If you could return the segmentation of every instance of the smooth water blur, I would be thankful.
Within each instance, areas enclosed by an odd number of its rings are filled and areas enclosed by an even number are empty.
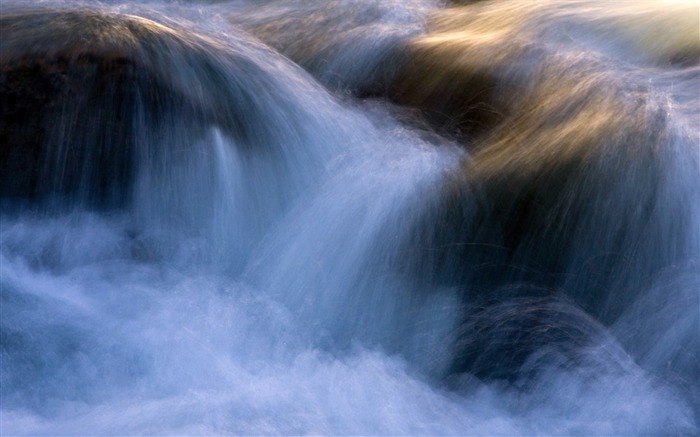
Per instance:
[[[84,8],[113,15],[101,25],[108,45],[131,53],[158,83],[155,111],[147,105],[150,87],[137,82],[127,139],[134,148],[133,178],[117,208],[93,207],[91,186],[83,184],[62,205],[60,192],[43,203],[2,202],[0,266],[2,350],[0,426],[2,435],[202,434],[507,435],[691,435],[698,432],[700,324],[700,115],[696,2],[620,2],[609,8],[600,2],[469,2],[451,9],[435,1],[304,2],[294,1],[83,2],[48,0],[35,3],[42,11]],[[51,20],[2,43],[3,54],[61,46],[60,31],[80,41],[81,15]],[[496,378],[472,362],[454,369],[470,355],[489,357],[486,367],[516,372],[522,379]],[[86,145],[94,140],[87,127],[64,137]],[[1,0],[3,15],[26,9],[24,2]],[[128,35],[126,48],[118,35],[110,42],[111,23]],[[60,161],[46,180],[60,176]],[[517,349],[511,362],[504,349]]]

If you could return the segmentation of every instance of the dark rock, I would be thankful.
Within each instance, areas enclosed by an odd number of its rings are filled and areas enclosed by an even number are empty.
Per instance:
[[[158,149],[189,150],[210,126],[217,126],[244,146],[264,134],[249,122],[265,110],[253,102],[256,89],[232,79],[240,73],[262,84],[260,68],[240,54],[227,50],[185,30],[173,29],[142,18],[86,11],[37,11],[8,12],[0,17],[0,152],[0,198],[4,201],[48,202],[64,205],[75,203],[99,207],[116,207],[129,202],[138,167],[164,152]]]
[[[555,371],[569,371],[582,367],[596,369],[600,372],[621,371],[629,362],[628,357],[612,338],[603,326],[562,296],[552,295],[551,290],[517,286],[502,289],[488,297],[477,300],[463,309],[462,323],[453,350],[453,360],[447,380],[460,381],[460,375],[468,374],[485,381],[499,380],[524,388],[544,372]]]

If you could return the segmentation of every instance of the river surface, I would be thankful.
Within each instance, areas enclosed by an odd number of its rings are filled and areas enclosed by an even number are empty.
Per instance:
[[[448,2],[418,0],[95,2],[66,0],[0,1],[0,166],[1,435],[697,435],[700,424],[700,19],[698,1],[546,1],[504,0]]]

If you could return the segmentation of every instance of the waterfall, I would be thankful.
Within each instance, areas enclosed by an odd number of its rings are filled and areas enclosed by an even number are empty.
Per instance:
[[[0,243],[1,433],[9,435],[199,435],[382,434],[534,435],[693,435],[700,427],[700,14],[697,1],[487,1],[377,0],[310,2],[301,0],[137,1],[0,0]]]

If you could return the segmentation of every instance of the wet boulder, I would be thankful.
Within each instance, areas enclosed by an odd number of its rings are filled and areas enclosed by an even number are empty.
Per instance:
[[[270,80],[248,55],[186,30],[172,28],[143,18],[95,11],[52,11],[40,10],[7,10],[0,17],[0,146],[0,197],[5,202],[48,202],[61,205],[78,204],[107,208],[127,204],[132,196],[134,180],[141,167],[161,160],[164,149],[171,151],[191,150],[210,127],[215,126],[244,147],[266,135],[264,130],[250,122],[266,111],[254,98],[265,93],[256,88],[275,89],[264,82]]]

